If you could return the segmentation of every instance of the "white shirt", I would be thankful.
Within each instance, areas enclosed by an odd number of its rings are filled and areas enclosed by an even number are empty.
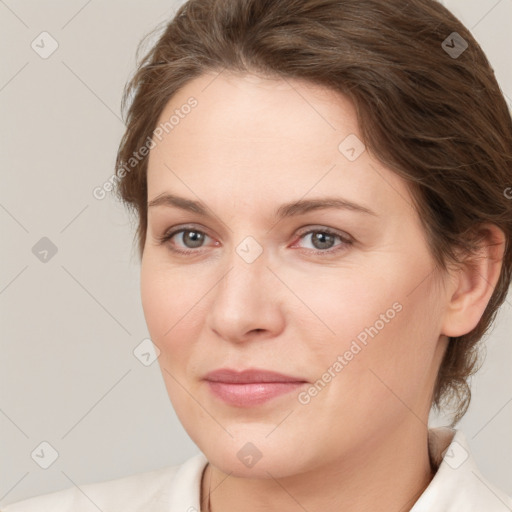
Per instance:
[[[202,473],[207,463],[205,455],[201,452],[181,464],[112,480],[74,487],[21,501],[2,508],[4,512],[200,512],[200,490]],[[485,479],[479,471],[472,456],[466,439],[462,431],[444,427],[428,429],[429,454],[438,469],[433,479],[409,512],[512,512],[512,499]]]

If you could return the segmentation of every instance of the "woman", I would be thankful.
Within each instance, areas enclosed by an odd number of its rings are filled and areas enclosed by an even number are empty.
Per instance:
[[[180,10],[140,65],[124,96],[130,99],[126,131],[118,152],[118,194],[137,215],[143,309],[172,405],[200,453],[180,466],[61,491],[8,506],[4,511],[226,511],[230,510],[459,511],[512,511],[512,499],[483,477],[475,464],[463,433],[452,428],[428,428],[430,409],[451,411],[453,428],[467,410],[471,394],[466,380],[476,369],[477,348],[509,289],[512,266],[512,204],[508,193],[512,177],[512,120],[489,63],[469,31],[435,0],[189,0]]]

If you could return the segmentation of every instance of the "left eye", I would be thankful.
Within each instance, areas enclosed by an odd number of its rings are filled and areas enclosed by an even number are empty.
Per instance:
[[[339,234],[323,229],[324,230],[318,229],[309,231],[300,235],[300,239],[309,239],[313,249],[314,250],[322,252],[329,252],[335,249],[341,245],[347,245],[351,243],[349,239],[344,237]],[[335,243],[337,239],[341,242],[337,244]]]

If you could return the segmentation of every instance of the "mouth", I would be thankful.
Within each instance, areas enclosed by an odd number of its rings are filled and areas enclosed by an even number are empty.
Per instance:
[[[308,383],[303,378],[286,375],[276,372],[266,370],[254,369],[250,369],[239,371],[228,369],[219,369],[207,374],[204,378],[208,385],[209,389],[215,397],[230,405],[238,407],[253,407],[267,402],[277,397],[291,392]]]

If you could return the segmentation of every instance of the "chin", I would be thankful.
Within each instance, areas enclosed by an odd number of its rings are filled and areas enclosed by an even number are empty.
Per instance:
[[[221,471],[234,477],[245,478],[280,478],[296,474],[304,461],[300,460],[297,455],[296,446],[291,442],[287,445],[285,439],[276,435],[274,439],[267,437],[269,431],[266,427],[263,434],[251,436],[245,424],[245,435],[230,437],[223,442],[219,442],[219,438],[208,440],[203,439],[196,443],[201,450],[206,456],[210,463]]]

